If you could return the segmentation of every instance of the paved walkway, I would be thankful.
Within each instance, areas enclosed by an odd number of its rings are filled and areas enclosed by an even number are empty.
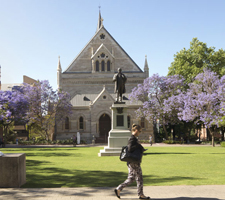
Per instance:
[[[85,200],[118,200],[114,193],[114,188],[108,188],[110,187],[102,188],[93,188],[82,187],[80,188],[21,188],[17,189],[11,188],[0,188],[0,200]],[[145,195],[149,196],[154,200],[225,200],[225,185],[209,185],[205,186],[145,186],[144,189]],[[138,199],[136,191],[136,187],[127,187],[121,193],[121,199],[129,200],[133,200]]]

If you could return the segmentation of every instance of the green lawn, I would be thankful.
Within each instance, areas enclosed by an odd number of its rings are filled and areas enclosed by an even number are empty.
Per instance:
[[[0,148],[3,153],[26,153],[26,160],[27,182],[23,187],[27,188],[46,187],[81,187],[85,186],[90,187],[115,187],[126,179],[127,175],[127,167],[125,162],[121,162],[118,157],[98,157],[97,155],[102,148],[98,147],[76,147],[72,148],[16,148],[12,149],[6,148]],[[144,181],[144,185],[209,185],[213,184],[218,185],[225,185],[225,148],[220,147],[202,146],[197,146],[195,147],[149,147],[142,161],[142,166]]]

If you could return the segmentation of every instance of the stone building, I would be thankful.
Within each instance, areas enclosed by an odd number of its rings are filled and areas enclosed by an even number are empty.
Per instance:
[[[88,143],[92,141],[93,135],[96,139],[96,142],[107,142],[108,133],[111,129],[111,110],[110,108],[115,101],[113,76],[116,72],[119,67],[127,77],[126,92],[123,97],[123,101],[125,101],[128,106],[128,115],[127,120],[129,128],[134,123],[139,123],[143,128],[142,134],[140,139],[148,139],[150,134],[153,134],[153,125],[144,119],[136,119],[135,110],[138,109],[141,104],[132,104],[128,99],[129,95],[134,87],[143,82],[143,80],[149,76],[149,70],[147,61],[147,57],[145,57],[144,71],[137,65],[106,29],[103,25],[103,20],[99,11],[99,19],[96,33],[67,68],[63,73],[59,57],[57,72],[57,84],[60,89],[67,92],[71,95],[71,102],[73,106],[72,115],[65,118],[65,122],[58,123],[56,127],[56,139],[66,139],[70,138],[78,132],[81,134],[81,139]]]

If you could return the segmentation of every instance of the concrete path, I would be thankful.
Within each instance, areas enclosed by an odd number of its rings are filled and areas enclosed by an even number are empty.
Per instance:
[[[21,188],[17,189],[11,188],[0,188],[0,200],[87,200],[118,200],[114,193],[114,188],[104,187],[106,188],[100,188],[94,187],[90,188],[84,187],[78,188]],[[209,185],[205,186],[145,186],[144,189],[145,195],[149,196],[155,200],[225,200],[225,185]],[[133,200],[138,199],[136,191],[136,187],[127,187],[121,193],[121,199],[129,200]]]

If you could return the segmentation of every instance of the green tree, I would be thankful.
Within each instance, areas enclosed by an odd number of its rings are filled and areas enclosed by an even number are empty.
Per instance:
[[[174,56],[174,60],[169,68],[168,76],[169,75],[173,75],[178,74],[183,76],[184,77],[187,84],[193,82],[194,78],[200,73],[202,73],[204,68],[207,68],[217,73],[220,77],[224,75],[225,75],[225,51],[222,49],[217,50],[219,51],[215,51],[215,47],[207,47],[207,44],[199,41],[197,38],[193,38],[191,42],[190,43],[190,48],[188,49],[183,49],[179,52],[177,52]]]

